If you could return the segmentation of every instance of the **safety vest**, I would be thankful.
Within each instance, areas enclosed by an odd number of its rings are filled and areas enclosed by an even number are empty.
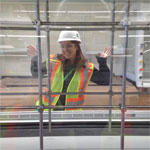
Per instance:
[[[88,62],[87,65],[87,67],[81,67],[80,69],[76,69],[74,74],[69,84],[66,92],[85,92],[89,82],[92,75],[94,66],[93,64]],[[64,82],[64,74],[61,61],[57,59],[54,59],[54,55],[50,55],[50,78],[51,92],[62,92],[62,90]],[[73,95],[66,95],[65,104],[65,106],[80,106],[84,104],[84,100],[85,96],[82,94],[75,94]],[[50,99],[51,101],[51,105],[53,105],[55,106],[60,96],[61,95],[57,94],[55,95],[51,95]],[[43,95],[43,103],[44,105],[48,105],[48,95]],[[83,110],[80,108],[67,108],[64,110]],[[48,61],[46,61],[47,71],[48,69]],[[39,105],[39,101],[37,101],[36,105]],[[46,88],[46,92],[48,92],[48,88]]]

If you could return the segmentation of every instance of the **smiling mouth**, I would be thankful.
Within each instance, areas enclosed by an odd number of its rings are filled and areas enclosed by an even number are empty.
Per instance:
[[[69,52],[64,52],[65,57],[66,56],[70,56],[72,54]]]

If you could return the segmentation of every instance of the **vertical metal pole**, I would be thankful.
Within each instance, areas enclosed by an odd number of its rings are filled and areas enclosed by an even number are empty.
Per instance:
[[[42,74],[41,69],[42,71],[42,67],[41,63],[42,65],[41,49],[41,43],[40,34],[41,36],[40,31],[40,11],[39,4],[39,0],[36,0],[36,24],[37,40],[37,44],[38,60],[38,81],[39,87],[38,85],[39,89],[39,110],[38,108],[39,112],[40,126],[39,135],[40,133],[40,150],[43,150],[43,111],[42,96]]]
[[[112,26],[111,39],[111,50],[110,65],[110,90],[109,101],[109,105],[112,105],[112,84],[113,70],[113,59],[112,55],[113,57],[114,45],[114,25]],[[113,4],[112,7],[113,5],[112,10],[112,22],[115,22],[115,0],[113,0]],[[112,110],[110,107],[109,112],[109,132],[111,132],[111,122]]]
[[[51,87],[50,78],[50,40],[49,31],[49,27],[47,27],[47,32],[46,30],[47,38],[47,48],[48,62],[48,92],[51,92],[50,87]],[[46,21],[49,22],[49,11],[48,13],[49,9],[49,0],[46,0]],[[51,109],[49,109],[48,117],[49,119],[49,132],[51,132]],[[49,104],[49,106],[51,106],[51,102],[50,93],[48,96]]]
[[[128,28],[129,12],[129,0],[126,0],[126,20],[124,21],[125,33],[124,45],[123,54],[124,58],[123,56],[123,71],[122,75],[123,73],[122,84],[122,95],[121,110],[121,150],[124,150],[124,135],[125,119],[125,113],[126,109],[125,106],[125,102],[126,86],[126,71],[127,63],[127,59],[126,54],[127,56],[128,40],[128,30],[129,26]]]

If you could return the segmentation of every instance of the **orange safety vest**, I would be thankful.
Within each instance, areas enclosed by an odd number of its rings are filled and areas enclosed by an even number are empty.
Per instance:
[[[94,66],[93,64],[88,62],[86,67],[85,68],[81,67],[79,70],[75,70],[75,72],[68,86],[67,91],[68,92],[85,92],[92,75]],[[50,78],[51,92],[62,92],[62,90],[64,82],[64,74],[61,61],[57,59],[54,59],[54,55],[50,55]],[[84,104],[84,100],[85,96],[80,94],[75,94],[73,95],[66,95],[65,104],[67,106],[80,106]],[[53,105],[55,106],[59,99],[60,95],[58,94],[54,95],[51,95],[50,99],[51,101],[51,105]],[[43,95],[43,103],[44,105],[48,105],[48,95]],[[64,110],[83,110],[80,108],[67,108]],[[48,61],[46,61],[46,65],[48,69]],[[39,101],[37,101],[36,105],[39,105]],[[46,88],[46,92],[48,92],[48,88]]]

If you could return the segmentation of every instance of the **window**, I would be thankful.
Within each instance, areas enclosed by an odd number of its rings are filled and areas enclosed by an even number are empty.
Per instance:
[[[150,113],[149,109],[150,101],[150,70],[149,35],[149,1],[132,1],[128,3],[124,0],[114,2],[114,1],[81,0],[61,1],[39,1],[40,16],[36,19],[36,1],[23,0],[19,1],[0,0],[0,7],[0,76],[0,133],[1,149],[9,150],[13,145],[13,149],[38,149],[43,150],[43,148],[50,149],[104,149],[149,149],[149,127]],[[105,72],[102,80],[98,75],[98,79],[102,84],[98,85],[95,78],[90,81],[86,91],[81,91],[80,95],[85,93],[84,105],[77,105],[83,110],[77,111],[73,110],[69,111],[60,110],[54,111],[50,111],[46,110],[49,106],[44,107],[46,111],[42,111],[42,105],[36,106],[37,100],[42,98],[42,94],[48,97],[49,94],[59,95],[70,95],[64,91],[48,92],[44,90],[51,85],[52,80],[49,79],[50,74],[45,69],[43,75],[37,76],[39,67],[46,67],[46,63],[41,64],[50,57],[49,54],[60,54],[62,51],[57,41],[61,30],[75,30],[79,32],[81,39],[81,48],[83,55],[88,62],[92,62],[97,70],[104,72],[103,68],[102,64],[105,64],[104,59],[100,63],[100,67],[95,55],[103,52],[106,47],[110,47],[112,51],[111,56],[107,58],[107,65],[110,71],[109,84],[102,83],[106,78]],[[32,61],[34,67],[31,70],[31,61],[34,58],[26,51],[29,45],[42,51],[38,53],[41,66],[37,66],[38,61]],[[50,105],[51,109],[58,108],[65,108],[69,105],[57,106]],[[73,91],[79,85],[75,84],[71,89],[74,95],[80,91]],[[129,4],[129,18],[126,18],[126,8]],[[56,144],[57,140],[63,142],[58,145]],[[31,139],[37,144],[30,144]],[[65,145],[64,142],[69,140],[69,144]],[[22,139],[28,143],[25,146]],[[57,85],[61,83],[61,76]],[[5,144],[6,140],[11,144]],[[87,143],[81,143],[84,139]]]

